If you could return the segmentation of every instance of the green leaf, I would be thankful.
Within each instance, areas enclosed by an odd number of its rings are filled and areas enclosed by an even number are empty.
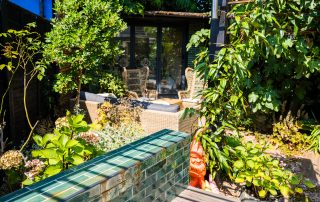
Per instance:
[[[5,64],[0,64],[0,70],[2,70],[7,66]]]
[[[244,162],[242,160],[239,160],[235,161],[233,165],[235,167],[233,168],[240,169],[244,167]]]
[[[277,191],[274,189],[269,189],[269,193],[270,191],[271,195],[276,196],[278,195]]]
[[[287,198],[290,196],[290,188],[286,185],[281,185],[279,188],[280,191],[283,196]]]
[[[53,175],[57,174],[62,171],[62,167],[59,165],[52,165],[48,166],[45,170],[44,173],[49,176],[53,176]]]
[[[255,166],[255,165],[254,161],[250,160],[249,160],[246,162],[249,168],[254,168]]]
[[[260,198],[265,198],[267,193],[266,191],[262,189],[262,191],[261,189],[258,193]]]
[[[316,186],[314,183],[309,180],[304,180],[304,184],[309,188],[315,188]]]
[[[60,143],[62,147],[66,147],[66,145],[70,138],[66,135],[64,134],[62,134],[59,139],[59,143]]]
[[[295,190],[296,193],[303,194],[303,189],[299,187],[296,187]]]
[[[261,186],[261,180],[257,179],[253,179],[252,183],[256,186],[259,187],[257,186]]]
[[[253,92],[249,94],[248,99],[249,97],[249,102],[252,103],[254,103],[258,100],[259,96],[259,95],[254,92]]]
[[[50,141],[54,139],[55,135],[53,134],[45,134],[42,139],[44,145],[45,145]]]
[[[44,139],[40,136],[38,135],[34,135],[36,136],[33,136],[33,139],[38,146],[44,147],[44,145],[42,141]]]
[[[283,47],[287,49],[287,48],[291,48],[293,45],[293,43],[291,39],[286,39],[282,44]]]
[[[79,155],[74,155],[72,156],[73,162],[71,162],[75,165],[78,165],[84,162],[83,157],[82,157]]]
[[[70,148],[75,146],[75,145],[79,144],[79,141],[75,140],[69,140],[66,144],[66,148]]]
[[[290,183],[293,185],[298,185],[300,183],[300,179],[296,176],[292,176],[290,180]]]
[[[30,179],[28,178],[23,181],[22,182],[23,185],[28,186],[34,183],[35,182]]]
[[[245,180],[245,179],[241,177],[237,177],[235,180],[236,183],[240,183],[239,184],[244,182]]]
[[[33,157],[37,157],[51,159],[59,159],[59,155],[56,153],[56,149],[43,149],[41,150],[34,150],[32,151],[32,155]]]

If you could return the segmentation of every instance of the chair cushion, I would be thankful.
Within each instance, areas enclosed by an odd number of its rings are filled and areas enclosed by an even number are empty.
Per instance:
[[[177,112],[180,110],[180,106],[175,104],[170,105],[158,104],[153,103],[149,102],[134,100],[132,100],[130,101],[133,107],[141,106],[144,110],[145,109],[160,111],[167,112]],[[106,101],[110,102],[112,104],[119,104],[119,100],[117,98],[109,97],[105,97],[92,93],[81,91],[80,94],[80,99],[83,100],[92,101],[100,103],[102,103]]]
[[[180,106],[175,104],[170,105],[158,104],[149,102],[133,100],[131,102],[134,107],[137,106],[139,106],[145,109],[160,111],[167,112],[172,112],[174,113],[179,111],[180,110]]]

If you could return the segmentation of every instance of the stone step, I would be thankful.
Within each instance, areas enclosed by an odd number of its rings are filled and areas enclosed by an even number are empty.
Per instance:
[[[189,186],[185,189],[185,190],[180,193],[176,198],[171,201],[174,202],[240,202],[240,199],[228,197],[223,195],[211,193],[211,192],[206,191],[196,188]]]

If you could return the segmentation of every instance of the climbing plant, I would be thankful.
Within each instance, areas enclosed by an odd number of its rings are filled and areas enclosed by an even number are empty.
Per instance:
[[[206,124],[210,130],[198,136],[206,152],[210,171],[214,174],[218,171],[228,178],[234,180],[235,175],[239,175],[237,166],[232,158],[232,154],[235,142],[229,140],[237,137],[236,133],[230,135],[230,131],[237,130],[238,126],[253,127],[253,121],[262,115],[269,117],[278,111],[284,100],[290,101],[290,106],[299,107],[303,104],[314,106],[318,105],[317,89],[319,81],[320,61],[320,30],[319,26],[320,20],[320,2],[313,0],[294,0],[290,1],[278,0],[256,0],[247,4],[237,5],[232,8],[228,15],[230,22],[228,29],[228,41],[215,56],[213,63],[209,59],[209,50],[208,50],[210,31],[204,28],[192,36],[187,47],[189,49],[194,46],[199,48],[199,53],[194,61],[196,72],[202,77],[209,82],[209,87],[202,92],[203,99],[199,113],[206,118]],[[318,133],[313,131],[313,143],[318,140]],[[258,196],[265,198],[266,191],[261,191]],[[267,188],[272,195],[279,192]],[[280,189],[281,194],[286,196],[287,189],[285,191]],[[242,158],[246,156],[240,152],[238,158]],[[317,149],[318,145],[314,143],[312,148]],[[270,165],[271,170],[279,165]],[[291,187],[290,183],[283,185]],[[298,188],[297,192],[302,191]]]
[[[320,10],[320,2],[312,0],[300,1],[257,0],[249,4],[234,6],[229,14],[230,21],[229,32],[230,43],[225,45],[217,54],[213,63],[209,63],[207,43],[209,31],[201,30],[191,38],[189,48],[194,45],[202,48],[195,61],[195,69],[213,85],[202,93],[205,99],[202,105],[202,113],[210,120],[210,124],[217,125],[217,123],[228,122],[234,125],[240,125],[245,123],[250,115],[258,113],[267,113],[279,110],[280,104],[285,100],[290,100],[298,106],[310,99],[310,88],[317,83],[320,67],[320,40],[319,36]]]

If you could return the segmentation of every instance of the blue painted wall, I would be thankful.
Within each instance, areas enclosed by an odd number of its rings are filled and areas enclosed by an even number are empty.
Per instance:
[[[40,16],[41,9],[40,7],[41,3],[40,5],[41,0],[11,0],[9,1],[33,13]],[[53,15],[52,8],[52,0],[43,0],[44,10],[44,17],[49,20],[51,19]]]

